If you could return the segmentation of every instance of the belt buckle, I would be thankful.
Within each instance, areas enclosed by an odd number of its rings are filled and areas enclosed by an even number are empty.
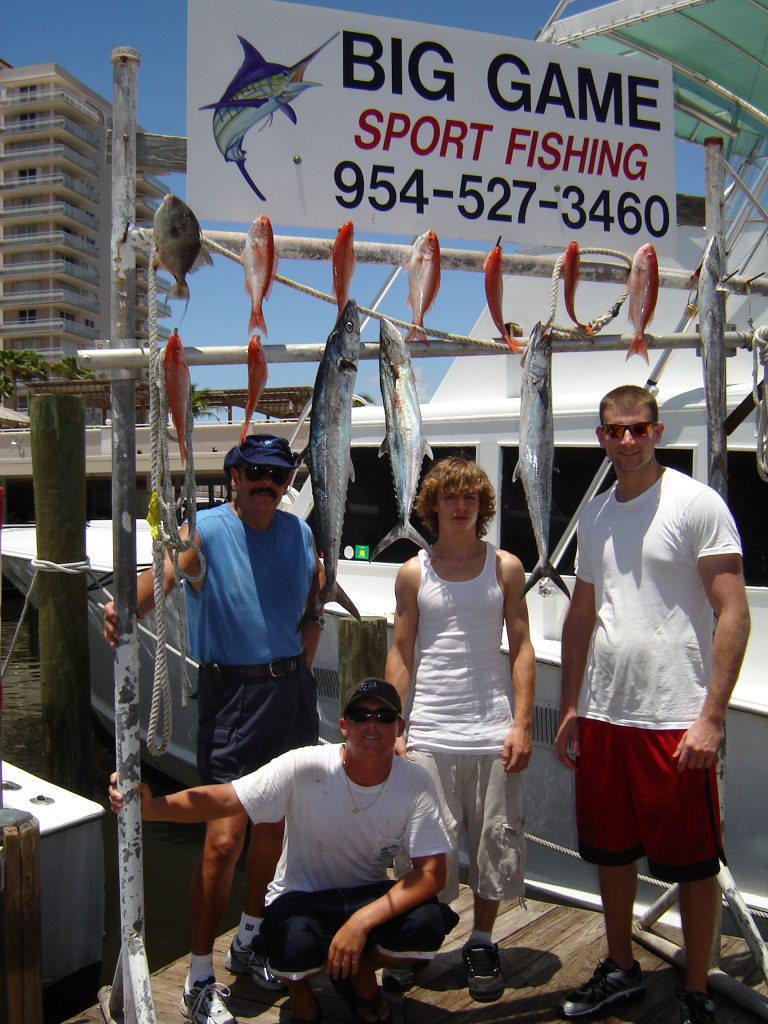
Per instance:
[[[276,679],[285,674],[284,672],[277,674],[274,668],[279,662],[284,662],[286,659],[276,659],[268,664],[270,678]]]

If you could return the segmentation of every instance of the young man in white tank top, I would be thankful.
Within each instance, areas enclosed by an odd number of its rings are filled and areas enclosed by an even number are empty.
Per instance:
[[[420,649],[407,742],[401,737],[395,751],[423,765],[434,779],[454,848],[448,858],[448,877],[441,898],[448,902],[458,895],[458,837],[465,834],[469,853],[469,882],[474,894],[474,928],[463,950],[470,996],[479,1001],[494,1001],[504,992],[504,980],[492,932],[500,900],[521,897],[524,886],[524,827],[521,774],[530,760],[536,660],[530,639],[526,604],[522,597],[526,577],[519,559],[481,539],[495,513],[495,497],[489,478],[476,464],[457,457],[438,462],[425,477],[414,507],[437,539],[430,553],[421,552],[402,566],[395,581],[396,603],[393,643],[386,662],[386,679],[395,685],[405,706],[414,676],[416,641]],[[389,971],[389,987],[410,988],[414,976]],[[500,644],[504,625],[508,633],[509,659],[502,658]],[[514,707],[510,702],[510,672]]]

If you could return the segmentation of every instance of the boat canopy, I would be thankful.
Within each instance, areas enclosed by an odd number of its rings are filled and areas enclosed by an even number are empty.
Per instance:
[[[701,143],[714,132],[724,136],[726,160],[736,156],[758,158],[768,154],[768,4],[763,0],[671,0],[652,5],[646,0],[618,0],[589,11],[551,21],[538,37],[539,41],[577,46],[623,56],[648,57],[667,61],[673,69],[676,136],[683,141]]]

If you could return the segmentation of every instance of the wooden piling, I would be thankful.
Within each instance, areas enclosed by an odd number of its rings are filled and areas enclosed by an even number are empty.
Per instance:
[[[11,809],[0,809],[0,848],[4,870],[4,883],[0,890],[0,1017],[0,1024],[43,1024],[40,907],[40,839],[38,822],[30,813]]]
[[[339,711],[343,709],[348,693],[363,679],[369,676],[383,677],[387,651],[387,623],[384,617],[363,616],[361,623],[351,617],[340,618],[338,626],[338,647],[339,653],[338,668]]]
[[[86,577],[84,572],[40,571],[36,581],[39,611],[41,694],[50,781],[88,797],[92,794],[93,778]],[[29,407],[38,558],[59,565],[85,561],[85,452],[84,401],[80,395],[42,395],[33,397]]]

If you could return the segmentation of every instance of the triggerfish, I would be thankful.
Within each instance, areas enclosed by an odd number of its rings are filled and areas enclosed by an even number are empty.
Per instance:
[[[319,47],[290,67],[266,61],[256,48],[242,36],[238,36],[244,53],[243,63],[219,100],[200,109],[213,109],[213,132],[216,143],[225,160],[236,164],[246,182],[261,200],[266,198],[253,181],[245,166],[246,153],[242,145],[244,137],[251,127],[267,119],[269,124],[275,111],[281,110],[294,125],[298,121],[291,104],[303,91],[320,83],[304,82],[303,76],[311,60],[337,36],[338,32]]]
[[[255,411],[267,381],[268,375],[268,369],[262,345],[258,334],[253,334],[249,341],[247,355],[248,377],[248,393],[243,426],[239,442],[242,446],[248,433],[251,419]]]
[[[412,320],[413,324],[405,341],[422,340],[428,344],[426,335],[422,328],[424,317],[433,304],[440,286],[440,248],[438,238],[434,231],[428,229],[414,242],[407,265],[409,287],[408,302],[413,314]]]
[[[172,421],[176,430],[182,464],[186,463],[187,451],[185,440],[190,388],[190,376],[184,354],[183,344],[178,332],[175,328],[169,338],[163,353],[163,365],[165,390]]]
[[[338,313],[340,314],[348,300],[351,281],[355,271],[354,234],[353,222],[351,220],[344,223],[339,229],[333,246],[332,257],[333,292],[337,302]]]
[[[431,449],[424,436],[417,388],[409,351],[399,331],[385,318],[380,321],[379,354],[380,385],[385,414],[386,435],[379,452],[379,458],[388,452],[397,502],[398,522],[377,545],[371,557],[372,562],[388,546],[403,538],[410,540],[425,550],[429,550],[429,544],[409,521],[417,489],[424,457],[433,458]]]
[[[659,279],[657,255],[653,246],[648,242],[638,250],[633,259],[629,276],[629,305],[628,316],[634,330],[634,335],[627,353],[627,359],[634,354],[639,354],[649,363],[645,335],[646,328],[653,318],[659,290]]]
[[[167,194],[154,215],[154,244],[156,252],[152,262],[155,267],[160,266],[175,278],[176,284],[170,289],[169,296],[189,301],[189,290],[185,276],[199,263],[213,264],[211,258],[202,241],[200,225],[193,211],[180,199],[174,195]]]
[[[511,336],[503,318],[503,300],[502,259],[501,237],[489,252],[483,264],[483,269],[485,277],[485,291],[489,311],[493,321],[502,339],[510,349],[512,353],[518,353],[522,348],[521,343]]]
[[[277,264],[272,227],[268,218],[261,214],[252,224],[247,235],[243,250],[242,259],[245,275],[246,289],[251,299],[251,311],[248,327],[250,333],[257,327],[267,336],[268,333],[262,310],[263,301],[268,297],[271,287],[273,274]]]

